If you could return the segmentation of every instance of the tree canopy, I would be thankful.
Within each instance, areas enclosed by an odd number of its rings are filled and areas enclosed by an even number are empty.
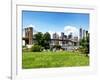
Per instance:
[[[84,51],[83,52],[87,54],[89,54],[89,33],[86,37],[82,37],[84,38],[80,40],[80,45],[83,49]]]
[[[34,35],[36,42],[36,44],[40,45],[46,49],[49,49],[50,47],[50,43],[51,37],[49,33],[50,32],[47,32],[43,34],[42,32],[38,32],[38,33]]]

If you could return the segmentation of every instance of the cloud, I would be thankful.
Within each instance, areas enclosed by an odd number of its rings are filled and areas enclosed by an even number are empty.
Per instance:
[[[63,33],[64,31],[65,35],[69,35],[71,32],[73,36],[75,36],[79,37],[79,29],[74,26],[66,26],[65,25]],[[56,33],[53,31],[47,31],[51,34],[51,38],[53,38],[53,34]],[[59,37],[61,36],[61,32],[56,31],[57,35],[58,33]]]
[[[64,29],[64,33],[67,35],[69,35],[71,32],[73,36],[79,36],[79,29],[75,28],[77,27],[71,26],[65,26]]]

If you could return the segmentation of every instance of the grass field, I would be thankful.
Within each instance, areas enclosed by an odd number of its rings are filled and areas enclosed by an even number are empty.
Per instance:
[[[61,51],[56,52],[52,52],[48,51],[50,52],[23,52],[22,59],[22,67],[23,69],[36,68],[44,68],[59,67],[67,67],[82,66],[88,66],[89,64],[89,57],[86,57],[85,54],[81,54],[73,52]]]

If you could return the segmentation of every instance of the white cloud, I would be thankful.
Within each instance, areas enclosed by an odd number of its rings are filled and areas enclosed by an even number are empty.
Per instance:
[[[79,36],[79,29],[75,28],[77,27],[71,26],[65,26],[64,28],[64,32],[67,36],[68,35],[71,33],[74,35],[72,36]]]
[[[73,26],[66,26],[65,25],[63,33],[64,31],[65,35],[69,35],[71,32],[73,36],[75,36],[79,37],[79,29]],[[51,38],[52,38],[54,33],[55,33],[54,31],[47,31],[51,34]],[[59,36],[61,36],[61,32],[57,32],[56,30],[56,32]]]

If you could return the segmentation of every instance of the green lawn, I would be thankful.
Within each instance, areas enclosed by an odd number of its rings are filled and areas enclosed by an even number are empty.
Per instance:
[[[23,52],[22,59],[22,67],[23,69],[36,68],[44,68],[59,67],[67,67],[82,66],[88,66],[89,64],[89,57],[87,57],[83,54],[81,54],[73,52],[64,51],[52,52],[48,51],[50,52]]]

